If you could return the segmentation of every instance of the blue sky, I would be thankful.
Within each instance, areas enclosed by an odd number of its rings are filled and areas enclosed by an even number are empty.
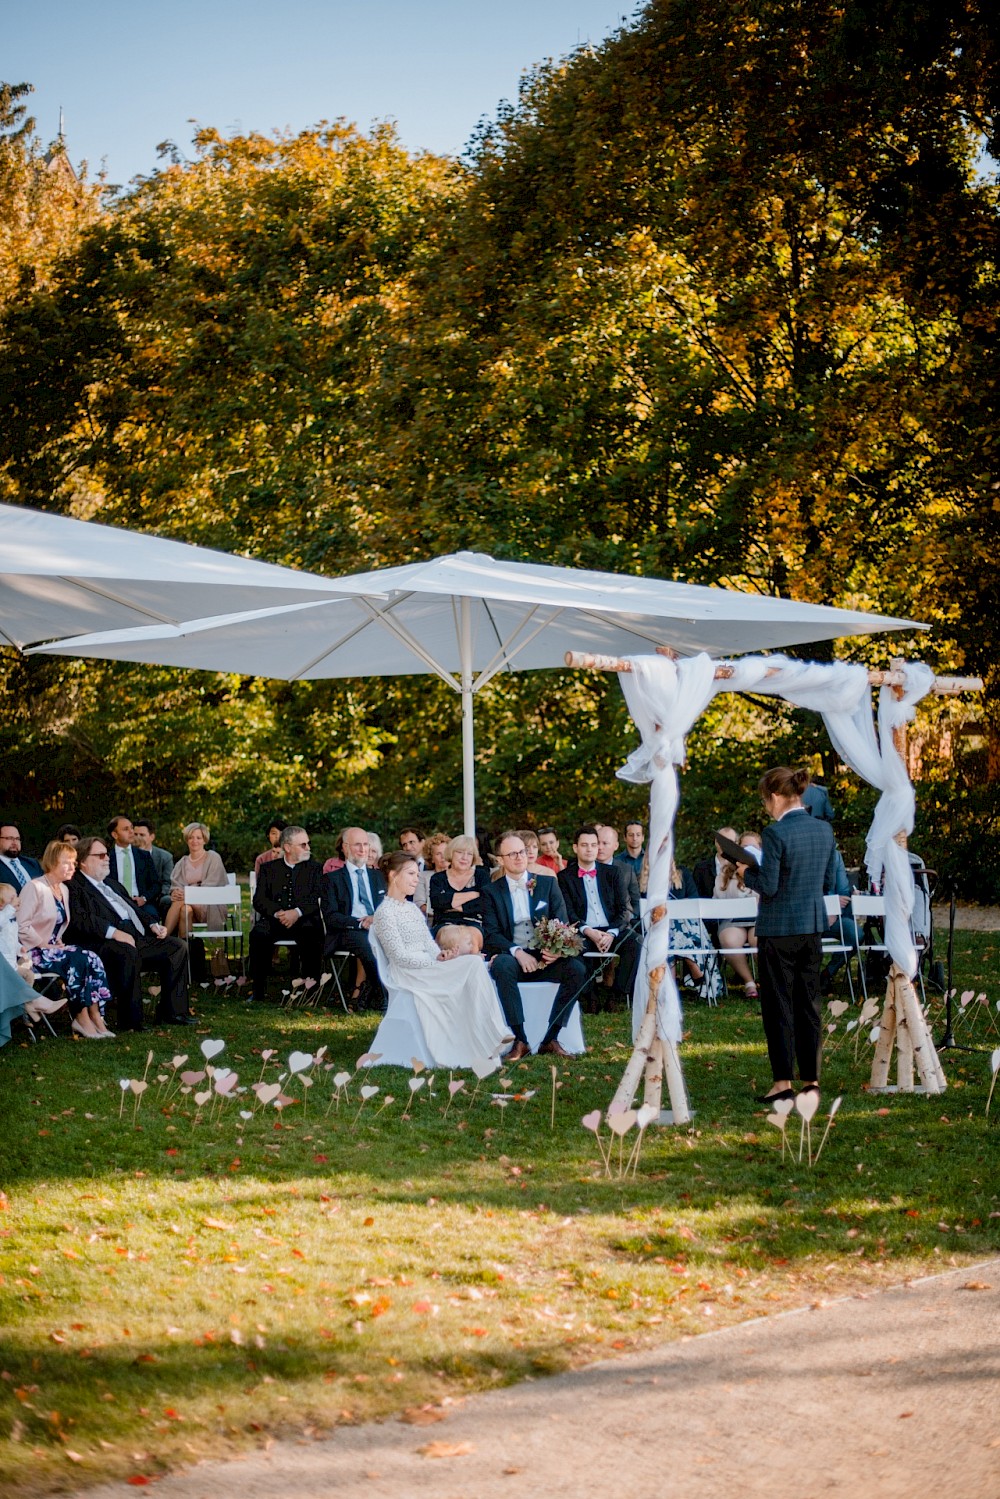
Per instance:
[[[599,42],[635,9],[621,0],[513,0],[490,6],[479,0],[283,0],[174,0],[170,5],[131,0],[51,0],[47,5],[20,6],[3,21],[2,80],[35,84],[30,106],[44,142],[56,136],[60,104],[65,110],[67,144],[74,163],[86,158],[92,176],[104,165],[110,181],[121,184],[157,166],[156,146],[167,138],[187,150],[192,136],[191,118],[224,131],[307,127],[320,119],[344,116],[366,129],[375,119],[394,118],[405,147],[445,153],[460,153],[482,115],[492,115],[501,98],[515,98],[521,72],[546,57],[563,56],[581,42]]]

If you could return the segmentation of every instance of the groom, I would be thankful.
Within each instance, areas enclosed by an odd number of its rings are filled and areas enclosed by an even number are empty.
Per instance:
[[[587,979],[585,964],[578,958],[554,958],[544,952],[536,954],[527,948],[537,921],[543,918],[567,919],[565,904],[556,879],[547,875],[527,877],[527,853],[520,835],[510,830],[502,835],[497,850],[504,874],[483,891],[483,931],[485,952],[493,957],[490,971],[507,1021],[516,1039],[505,1061],[516,1062],[531,1052],[524,1031],[524,1015],[518,984],[526,982],[553,982],[559,985],[549,1016],[549,1024],[538,1051],[563,1057],[568,1055],[556,1039]]]

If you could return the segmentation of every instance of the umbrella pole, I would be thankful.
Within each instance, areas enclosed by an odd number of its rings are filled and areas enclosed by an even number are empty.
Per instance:
[[[461,702],[462,711],[463,793],[464,834],[474,837],[476,829],[475,800],[474,719],[474,692],[472,680],[472,620],[471,599],[463,597],[460,603]]]

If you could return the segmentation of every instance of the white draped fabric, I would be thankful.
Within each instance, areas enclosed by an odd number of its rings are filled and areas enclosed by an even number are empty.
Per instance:
[[[872,881],[882,882],[886,903],[886,944],[893,959],[908,976],[914,973],[917,959],[909,926],[915,895],[912,871],[904,849],[895,840],[897,834],[913,832],[915,799],[907,768],[893,746],[892,730],[913,718],[916,703],[932,689],[934,674],[923,663],[906,663],[903,698],[883,686],[879,702],[879,735],[875,734],[867,669],[854,663],[806,663],[779,656],[737,658],[731,676],[715,681],[715,661],[705,654],[674,661],[664,657],[633,657],[633,670],[618,677],[643,742],[618,772],[620,779],[651,784],[649,906],[665,903],[669,891],[678,790],[675,766],[684,762],[686,736],[714,694],[724,690],[772,695],[821,714],[837,754],[852,769],[881,792],[867,840],[866,862]],[[657,997],[657,1032],[676,1044],[681,1034],[681,1010],[671,965],[667,962],[668,922],[650,927],[637,973],[633,1001],[633,1029],[636,1033],[647,1002],[649,972],[663,964],[665,972]]]

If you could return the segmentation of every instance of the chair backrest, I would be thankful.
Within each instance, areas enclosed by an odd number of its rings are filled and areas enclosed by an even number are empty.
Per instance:
[[[824,904],[827,916],[832,919],[840,919],[842,911],[839,895],[834,894],[829,894],[824,896]]]
[[[255,871],[251,870],[249,873],[248,881],[250,896],[252,902],[257,886],[257,875]]]
[[[687,899],[671,899],[666,902],[666,918],[668,922],[685,920],[700,919],[700,909],[704,902],[698,898],[691,898]]]
[[[723,925],[727,922],[731,923],[748,924],[755,923],[757,916],[757,901],[753,895],[736,899],[723,899],[717,898],[701,899],[697,902],[689,902],[685,904],[698,904],[698,914],[702,919],[714,920]],[[681,904],[680,902],[670,902],[671,906]]]
[[[224,886],[184,886],[184,904],[202,906],[242,906],[242,893],[236,884],[228,884]]]
[[[885,917],[885,896],[866,895],[855,892],[851,896],[851,908],[853,916],[862,918],[877,917]]]

